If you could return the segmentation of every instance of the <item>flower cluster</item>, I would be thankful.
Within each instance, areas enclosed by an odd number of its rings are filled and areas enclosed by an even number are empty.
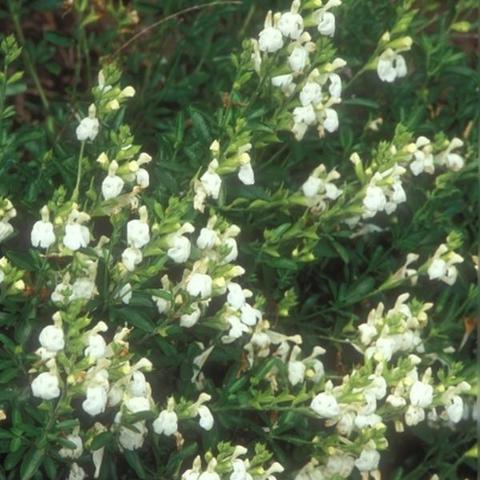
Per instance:
[[[40,347],[36,352],[40,359],[40,364],[33,370],[37,371],[43,364],[48,370],[38,374],[33,380],[31,386],[33,395],[43,400],[51,400],[59,397],[63,389],[64,397],[70,395],[84,397],[80,407],[91,417],[97,417],[109,409],[114,409],[116,413],[110,429],[117,436],[120,447],[126,450],[135,450],[141,448],[148,432],[146,420],[138,420],[131,423],[128,417],[143,412],[154,412],[156,408],[151,393],[151,387],[144,374],[152,369],[152,363],[144,357],[133,363],[127,339],[131,329],[123,328],[114,334],[112,341],[107,343],[104,336],[109,327],[102,321],[93,327],[83,331],[77,339],[66,340],[64,331],[65,327],[61,312],[56,312],[53,317],[53,324],[43,328],[39,336]],[[202,393],[196,402],[185,402],[180,406],[181,418],[193,418],[198,416],[200,428],[211,430],[214,421],[212,415],[205,403],[211,399],[209,395]],[[174,398],[169,398],[166,409],[162,410],[152,426],[155,433],[169,435],[177,434],[178,424]],[[81,453],[81,438],[76,430],[71,436],[74,447],[64,447],[59,453],[65,458],[78,458]],[[83,357],[76,359],[76,367],[70,371],[65,368],[64,359],[58,357],[61,352],[73,359],[72,353],[78,344],[83,344]],[[97,461],[99,470],[103,453]],[[102,431],[106,431],[106,427],[102,425]]]
[[[181,480],[220,480],[223,478],[230,480],[277,480],[275,474],[283,472],[284,468],[277,462],[273,462],[267,469],[263,465],[268,461],[269,455],[261,448],[256,448],[256,455],[253,459],[243,458],[247,453],[247,449],[241,445],[233,446],[229,444],[222,443],[218,445],[219,452],[216,457],[209,451],[205,456],[205,467],[200,456],[197,456],[194,460],[191,468],[182,473]]]
[[[98,106],[103,110],[111,112],[119,109],[121,105],[125,100],[134,96],[135,92],[134,88],[130,86],[120,89],[117,85],[106,84],[106,75],[101,69],[98,75],[98,85],[94,91],[94,93],[100,101]],[[88,110],[88,116],[81,120],[76,130],[77,139],[82,142],[89,140],[94,141],[98,134],[100,129],[100,122],[97,116],[97,105],[91,104]],[[111,81],[115,82],[114,77]]]
[[[222,183],[221,175],[235,171],[237,171],[238,179],[245,185],[252,185],[256,182],[251,162],[250,152],[253,146],[248,142],[232,149],[232,147],[227,148],[221,157],[220,143],[216,139],[210,146],[210,150],[212,158],[206,170],[199,178],[194,180],[194,208],[200,212],[204,212],[206,199],[210,197],[215,200],[218,200]]]
[[[373,217],[379,212],[383,211],[388,214],[392,213],[396,210],[398,205],[406,201],[406,194],[401,181],[401,176],[407,171],[399,165],[394,166],[382,172],[376,172],[372,177],[366,189],[363,204],[364,209],[362,215],[364,219]]]
[[[278,12],[274,14],[269,10],[265,20],[264,28],[259,34],[258,40],[252,40],[253,50],[252,58],[255,69],[260,75],[265,75],[273,69],[270,81],[273,86],[280,89],[288,98],[292,108],[293,125],[291,129],[297,140],[301,140],[310,126],[316,126],[320,136],[337,130],[339,125],[338,115],[333,106],[341,102],[342,82],[337,71],[346,65],[344,60],[337,58],[330,63],[318,64],[316,59],[319,53],[320,43],[314,39],[315,33],[311,34],[305,29],[307,25],[315,26],[317,35],[332,37],[335,31],[335,15],[329,10],[341,4],[341,0],[329,0],[318,9],[306,3],[301,13],[301,1],[293,0],[290,11],[282,13]],[[273,60],[268,59],[274,53]]]
[[[310,407],[317,417],[324,420],[326,426],[334,426],[340,441],[328,447],[326,454],[315,457],[298,472],[295,480],[349,478],[355,468],[359,471],[363,479],[380,479],[379,465],[381,457],[379,451],[387,447],[385,416],[395,417],[395,429],[400,432],[404,430],[404,425],[413,426],[427,419],[431,422],[445,421],[451,424],[460,422],[464,413],[464,402],[461,395],[470,390],[470,385],[455,378],[454,372],[436,384],[430,366],[420,374],[419,368],[423,360],[415,353],[424,353],[424,346],[420,334],[427,324],[426,312],[432,305],[413,302],[407,305],[408,294],[398,297],[393,308],[385,312],[382,304],[370,312],[367,322],[358,327],[360,344],[354,346],[364,353],[365,363],[344,377],[339,385],[334,386],[333,381],[321,379],[318,383],[324,386],[311,400]]]
[[[388,215],[396,211],[399,205],[405,202],[407,198],[404,186],[404,180],[409,169],[415,177],[424,172],[431,174],[435,173],[435,165],[446,167],[456,172],[465,166],[463,157],[452,151],[461,147],[464,143],[456,137],[450,141],[440,138],[433,143],[426,137],[420,135],[415,142],[407,143],[398,148],[393,142],[384,153],[386,160],[381,159],[374,162],[366,169],[358,153],[354,152],[350,158],[361,181],[366,183],[362,205],[362,215],[348,218],[347,223],[351,226],[357,225],[361,219],[365,220],[375,217],[379,212],[384,212]]]
[[[428,275],[431,280],[438,279],[451,286],[455,283],[458,275],[458,271],[455,265],[463,262],[463,257],[453,251],[445,244],[441,244],[434,254],[429,264],[428,271]]]
[[[17,214],[16,210],[10,200],[5,198],[0,198],[0,242],[2,242],[9,237],[10,237],[14,230],[12,225],[9,223]]]
[[[301,189],[308,202],[310,207],[320,211],[324,210],[326,207],[326,202],[329,200],[335,200],[342,194],[342,190],[335,185],[334,181],[339,179],[340,175],[337,171],[333,170],[327,173],[326,168],[322,163],[312,172],[306,181],[302,186]]]
[[[22,270],[16,268],[10,263],[6,257],[0,257],[0,284],[2,292],[5,296],[18,294],[25,290],[26,286],[23,279],[24,273]]]

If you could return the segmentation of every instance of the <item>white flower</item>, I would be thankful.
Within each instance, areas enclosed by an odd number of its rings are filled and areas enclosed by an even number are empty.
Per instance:
[[[124,184],[124,182],[122,178],[116,175],[116,172],[118,168],[118,163],[113,160],[109,167],[109,172],[107,176],[103,181],[101,187],[103,196],[105,200],[116,198],[122,191]]]
[[[198,408],[199,422],[200,427],[208,431],[212,429],[214,424],[214,419],[208,407],[204,405],[200,405]]]
[[[200,474],[200,475],[198,478],[198,480],[221,480],[221,478],[216,472],[212,471],[208,471]]]
[[[84,349],[84,354],[86,357],[90,357],[96,360],[105,357],[107,350],[107,346],[105,341],[103,337],[97,333],[95,333],[88,336],[88,346]]]
[[[294,93],[295,89],[295,84],[293,81],[293,74],[284,74],[282,75],[274,76],[271,80],[272,85],[276,87],[281,88],[285,95],[289,96]]]
[[[77,279],[71,286],[72,291],[71,295],[69,299],[70,301],[82,299],[89,300],[93,297],[96,292],[96,288],[94,280],[87,277]]]
[[[398,204],[402,203],[406,201],[406,194],[400,181],[396,181],[392,186],[391,199],[394,203]]]
[[[336,25],[335,24],[335,15],[330,12],[326,12],[320,11],[316,16],[317,28],[319,32],[323,35],[333,37],[335,30]]]
[[[430,279],[431,280],[444,277],[446,275],[448,266],[445,260],[444,260],[440,258],[435,258],[431,263],[428,269],[429,280]]]
[[[57,352],[61,350],[65,347],[65,343],[63,330],[59,326],[50,325],[43,328],[39,336],[39,341],[42,347],[52,352]]]
[[[231,307],[235,310],[239,310],[243,306],[245,305],[246,298],[244,292],[242,288],[239,284],[234,282],[230,282],[227,286],[228,292],[229,292],[227,296],[227,301]]]
[[[291,130],[294,135],[295,139],[299,141],[303,139],[308,128],[308,127],[309,126],[304,123],[300,122],[298,123],[294,123]]]
[[[422,408],[418,406],[413,405],[409,405],[405,413],[405,421],[406,425],[410,426],[414,426],[418,424],[424,420],[425,418],[425,410]]]
[[[149,226],[147,222],[147,211],[145,206],[141,206],[139,210],[140,219],[136,219],[132,220],[127,223],[127,241],[130,246],[136,248],[141,248],[150,242],[150,231]]]
[[[67,224],[65,228],[65,234],[63,240],[63,244],[68,248],[73,251],[83,248],[87,247],[90,240],[90,235],[89,231],[87,227],[83,225],[74,223],[75,224]]]
[[[190,240],[186,237],[182,235],[174,235],[170,242],[170,247],[167,252],[167,255],[176,263],[183,263],[187,261],[190,255],[191,251],[191,245]]]
[[[376,470],[378,467],[380,459],[380,455],[378,451],[371,449],[363,449],[359,457],[355,462],[355,466],[357,467],[360,472],[367,472]]]
[[[182,474],[181,480],[198,480],[200,475],[201,469],[201,460],[200,456],[197,456],[194,460],[192,469],[189,469]]]
[[[40,374],[33,380],[31,385],[33,396],[46,400],[50,400],[59,397],[60,394],[59,381],[57,376],[49,372],[44,372]]]
[[[368,427],[369,428],[374,428],[374,427],[382,422],[382,418],[379,415],[375,414],[360,414],[358,415],[357,415],[354,421],[355,426],[360,430]]]
[[[299,96],[301,102],[304,107],[313,103],[314,105],[319,103],[322,99],[322,90],[320,85],[316,82],[308,81],[304,86],[301,91]]]
[[[268,52],[273,53],[277,51],[283,47],[283,39],[281,31],[273,26],[273,20],[271,11],[269,11],[266,16],[264,28],[259,34],[258,46],[260,51]]]
[[[326,464],[326,471],[330,476],[338,475],[343,478],[348,478],[350,475],[354,467],[354,458],[350,456],[346,455],[333,455],[329,456]]]
[[[315,396],[310,405],[310,406],[320,417],[327,418],[331,418],[340,415],[340,408],[337,401],[333,395],[326,393],[321,393]]]
[[[409,166],[412,173],[416,176],[424,171],[428,173],[433,174],[435,169],[434,166],[434,158],[432,152],[432,148],[430,140],[427,137],[419,136],[415,144],[417,150],[413,154],[414,159]]]
[[[83,468],[82,468],[76,463],[72,463],[70,471],[67,480],[84,480],[87,476]]]
[[[142,261],[143,257],[142,252],[138,248],[128,247],[122,252],[122,263],[128,271],[134,271],[137,265]]]
[[[446,413],[450,421],[454,423],[458,423],[462,418],[464,410],[464,406],[463,399],[458,395],[454,395],[446,408]]]
[[[454,171],[458,171],[462,169],[464,165],[464,158],[459,155],[454,153],[450,153],[446,158],[446,163],[447,167]]]
[[[218,240],[218,235],[214,230],[207,228],[202,228],[199,236],[196,243],[197,243],[198,248],[202,249],[202,250],[206,249],[210,249],[214,247]]]
[[[328,199],[333,200],[337,199],[342,193],[342,190],[338,188],[335,184],[329,182],[325,184],[325,195]]]
[[[152,298],[156,305],[159,313],[160,314],[164,313],[170,309],[171,303],[170,301],[166,299],[161,297],[153,296]]]
[[[138,431],[134,431],[128,428],[122,426],[119,431],[119,442],[121,446],[125,449],[130,451],[138,449],[142,447],[144,442],[145,437],[148,432],[147,428],[144,421],[133,423],[133,427]]]
[[[200,310],[196,304],[191,305],[194,309],[192,313],[187,314],[183,314],[180,318],[180,324],[181,326],[186,328],[190,328],[195,325],[198,321],[201,315],[201,311]]]
[[[253,307],[246,302],[240,309],[241,313],[241,320],[245,325],[252,326],[256,325],[262,318],[262,314],[261,311]]]
[[[300,123],[304,123],[306,125],[313,125],[317,120],[315,112],[311,104],[303,107],[296,107],[293,111],[293,117],[296,124]]]
[[[151,393],[151,388],[149,384],[146,380],[145,376],[142,372],[137,370],[133,374],[132,379],[128,386],[128,390],[130,394],[134,397],[148,397]],[[146,410],[150,409],[147,406]],[[133,412],[132,408],[128,407],[132,410]]]
[[[306,367],[304,363],[300,361],[293,361],[291,359],[288,363],[288,378],[292,386],[294,386],[301,382],[303,382],[305,377],[305,373]]]
[[[385,207],[387,202],[385,195],[383,191],[380,187],[373,185],[369,185],[366,190],[365,196],[363,200],[363,205],[365,209],[364,216],[371,217],[375,215],[378,211],[382,211]]]
[[[340,418],[340,419],[336,425],[336,429],[340,435],[348,437],[352,432],[355,425],[355,421],[356,415],[352,412],[345,412]]]
[[[36,222],[32,228],[31,237],[31,242],[34,247],[47,248],[52,245],[55,241],[56,237],[55,237],[53,224],[49,220],[49,214],[48,207],[44,206],[41,210],[42,219]]]
[[[14,230],[11,224],[3,220],[1,221],[0,222],[0,242],[4,241],[7,238],[12,234]]]
[[[406,406],[407,402],[404,398],[398,395],[389,395],[386,400],[386,402],[391,404],[392,406],[396,408],[400,408]]]
[[[241,165],[241,166],[238,172],[238,177],[241,182],[246,185],[252,185],[255,183],[254,172],[250,162],[245,163],[247,164]]]
[[[130,398],[124,402],[125,406],[133,413],[148,411],[150,410],[150,401],[145,397],[133,397],[131,398]]]
[[[460,170],[464,165],[464,159],[459,155],[455,153],[452,153],[452,151],[459,148],[463,146],[463,141],[455,137],[450,141],[448,146],[446,150],[438,154],[436,158],[437,162],[441,165],[445,165],[446,166],[454,171]]]
[[[339,75],[335,73],[331,73],[329,76],[330,85],[329,86],[329,92],[332,98],[338,99],[341,97],[342,89],[342,83],[341,79]]]
[[[238,248],[236,240],[233,238],[228,238],[224,241],[223,246],[229,247],[229,252],[223,259],[223,263],[230,263],[236,260],[238,256]]]
[[[222,181],[220,176],[215,171],[218,166],[218,162],[214,159],[209,165],[207,170],[200,178],[201,183],[206,193],[214,199],[218,199]]]
[[[282,14],[278,22],[278,28],[285,37],[295,40],[299,38],[303,31],[303,19],[301,15],[295,12],[290,11]]]
[[[375,375],[372,380],[371,384],[367,387],[366,391],[367,391],[373,394],[377,400],[381,400],[386,396],[387,390],[387,383],[384,377],[379,375]]]
[[[59,451],[59,455],[63,458],[68,458],[75,459],[80,457],[83,452],[83,443],[81,437],[77,434],[68,434],[65,439],[72,443],[76,446],[73,448],[62,447]]]
[[[450,285],[453,285],[457,279],[458,273],[457,269],[455,265],[463,262],[463,257],[462,257],[453,251],[449,251],[449,249],[445,244],[441,244],[435,253],[430,263],[428,270],[429,279],[438,279]]]
[[[385,82],[393,82],[397,78],[401,78],[407,75],[407,68],[405,60],[401,55],[395,52],[389,48],[382,53],[379,58],[377,66],[377,72],[380,79]]]
[[[64,303],[64,302],[69,299],[66,297],[67,290],[71,292],[71,286],[65,278],[64,278],[62,282],[56,285],[55,289],[54,290],[51,295],[51,299],[53,302],[60,303]]]
[[[149,174],[147,170],[143,168],[139,168],[139,169],[136,173],[136,181],[137,185],[144,189],[149,187],[150,183],[150,178]]]
[[[212,279],[209,275],[198,273],[193,273],[190,278],[187,284],[186,289],[189,294],[194,297],[200,296],[203,299],[210,297],[212,292]]]
[[[299,45],[294,48],[292,52],[288,58],[289,65],[293,72],[298,73],[302,72],[308,64],[309,56],[307,48]]]
[[[82,403],[82,407],[85,412],[92,416],[95,416],[99,414],[104,412],[107,404],[107,392],[103,386],[91,386],[87,388],[86,399]]]
[[[380,337],[377,341],[374,348],[373,354],[374,358],[378,361],[390,361],[394,353],[396,344],[394,339],[390,337]]]
[[[247,470],[248,466],[248,463],[238,458],[232,461],[233,472],[232,472],[228,480],[253,480],[253,477],[249,474]]]
[[[325,480],[324,469],[318,466],[318,461],[312,458],[296,475],[294,480]]]
[[[420,381],[416,381],[412,386],[410,390],[409,395],[410,401],[413,406],[417,406],[423,408],[427,408],[432,404],[433,398],[433,388],[431,385],[424,383]]]
[[[175,434],[178,430],[178,419],[177,414],[173,411],[163,410],[156,419],[153,423],[153,428],[155,432],[160,435],[161,434],[168,436]]]
[[[249,330],[247,326],[241,322],[239,318],[233,315],[229,315],[226,320],[230,325],[230,329],[227,336],[226,335],[221,338],[222,342],[226,344],[231,343],[242,336],[244,332],[248,334]]]
[[[98,134],[100,125],[97,118],[84,117],[81,121],[76,130],[76,136],[79,141],[94,140]]]
[[[325,108],[325,118],[323,122],[324,129],[331,133],[335,132],[338,129],[339,125],[339,121],[337,112],[333,109],[329,108]]]
[[[323,182],[320,178],[312,176],[309,176],[306,182],[305,181],[301,188],[304,194],[307,198],[311,198],[316,196],[319,192],[323,184]]]

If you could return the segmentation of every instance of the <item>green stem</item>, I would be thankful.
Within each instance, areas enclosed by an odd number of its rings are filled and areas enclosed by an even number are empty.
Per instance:
[[[71,200],[75,203],[78,199],[80,184],[82,172],[82,163],[85,144],[85,141],[82,141],[81,144],[79,156],[78,161],[77,172],[77,176],[75,188],[73,192]]]
[[[355,74],[345,86],[343,90],[345,91],[349,89],[356,80],[367,71],[367,66],[370,64],[371,60],[371,59]]]
[[[5,104],[6,93],[7,79],[7,64],[5,63],[3,71],[3,80],[0,95],[0,145],[3,145],[3,115]]]

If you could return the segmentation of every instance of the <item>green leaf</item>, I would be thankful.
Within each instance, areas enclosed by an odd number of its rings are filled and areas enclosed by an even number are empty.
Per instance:
[[[24,455],[24,454],[27,449],[26,447],[22,447],[14,452],[10,452],[5,458],[3,462],[3,465],[6,470],[12,470],[21,460]]]
[[[114,316],[121,321],[127,323],[136,327],[146,332],[151,333],[155,331],[155,324],[149,319],[149,315],[139,309],[134,309],[126,307],[123,307],[119,310],[115,310]]]
[[[69,47],[72,45],[73,39],[68,37],[66,37],[52,31],[48,31],[50,32],[45,32],[45,37],[47,41],[55,45],[62,47]]]
[[[93,439],[93,440],[91,444],[91,450],[97,450],[104,447],[112,441],[113,437],[112,433],[110,432],[103,432],[99,434]]]
[[[25,457],[22,462],[20,470],[20,478],[23,480],[30,480],[37,471],[42,462],[45,453],[45,449],[39,449],[34,446],[27,452]]]
[[[143,480],[147,478],[147,475],[144,469],[140,460],[140,458],[137,452],[125,450],[123,454],[128,463],[134,470],[139,478],[139,479]]]
[[[211,136],[206,122],[202,115],[196,110],[192,108],[189,108],[189,112],[192,122],[193,128],[198,137],[202,140],[207,144],[209,144],[211,140]]]

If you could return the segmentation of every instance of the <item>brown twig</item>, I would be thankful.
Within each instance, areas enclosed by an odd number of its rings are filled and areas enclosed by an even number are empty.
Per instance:
[[[190,7],[170,15],[146,27],[132,37],[114,52],[112,56],[116,56],[120,52],[125,49],[135,41],[142,36],[157,27],[168,21],[176,18],[182,15],[206,8],[214,6],[223,5],[238,5],[242,3],[241,0],[223,0],[221,1],[215,1],[210,3],[206,3]]]

